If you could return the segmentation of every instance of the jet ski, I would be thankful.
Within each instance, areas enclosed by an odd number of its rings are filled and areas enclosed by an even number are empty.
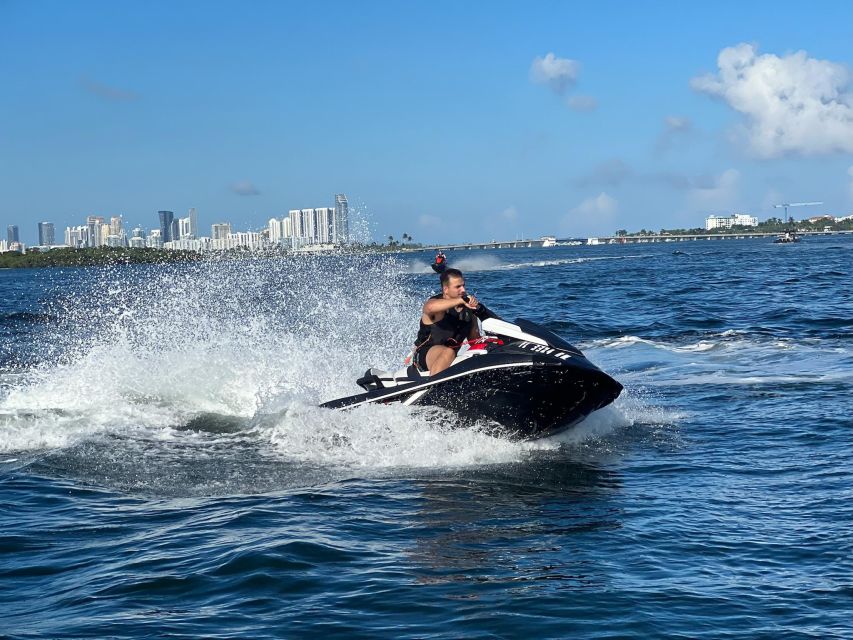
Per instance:
[[[449,368],[433,376],[411,364],[393,373],[371,367],[357,382],[366,392],[322,403],[322,408],[347,409],[367,404],[385,404],[397,402],[407,405],[433,406],[451,411],[458,416],[460,426],[478,425],[489,434],[516,440],[530,440],[550,436],[570,428],[594,411],[611,403],[622,393],[622,385],[588,361],[581,351],[548,329],[528,320],[518,319],[513,323],[505,321],[480,304],[474,313],[482,322],[481,338],[463,343]]]
[[[446,255],[442,252],[438,252],[435,257],[434,261],[431,265],[431,267],[436,273],[440,273],[444,272],[447,267],[447,262]]]

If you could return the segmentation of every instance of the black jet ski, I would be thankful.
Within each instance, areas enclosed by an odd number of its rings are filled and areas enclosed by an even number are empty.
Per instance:
[[[475,313],[482,319],[482,338],[463,344],[451,366],[433,377],[411,365],[393,373],[371,368],[357,382],[366,392],[323,403],[323,408],[346,409],[366,404],[399,402],[406,405],[434,406],[449,410],[459,416],[461,426],[477,424],[491,434],[514,439],[528,440],[552,435],[569,428],[594,411],[612,403],[622,391],[622,385],[588,361],[582,352],[551,331],[528,320],[518,319],[513,323],[505,322],[481,305]]]
[[[446,256],[443,252],[438,252],[434,260],[430,267],[437,273],[443,273],[447,267],[447,261]]]

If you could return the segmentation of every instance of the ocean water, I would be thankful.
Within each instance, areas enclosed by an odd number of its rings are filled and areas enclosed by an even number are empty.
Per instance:
[[[346,413],[317,408],[320,402],[359,391],[353,382],[368,366],[398,366],[415,335],[420,304],[437,286],[426,254],[249,260],[195,265],[0,271],[0,636],[12,638],[518,638],[852,638],[853,629],[853,238],[823,237],[784,247],[762,240],[449,253],[449,263],[465,271],[468,288],[503,317],[538,320],[567,338],[626,387],[622,397],[575,428],[551,439],[518,444],[457,427],[451,414],[406,407],[365,407]]]

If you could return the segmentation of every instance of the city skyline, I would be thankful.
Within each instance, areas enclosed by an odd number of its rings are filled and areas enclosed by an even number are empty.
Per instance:
[[[51,220],[59,230],[88,215],[123,215],[128,224],[150,226],[151,211],[197,209],[203,226],[228,218],[237,228],[262,229],[271,215],[281,215],[297,203],[323,202],[330,184],[350,195],[350,208],[369,221],[376,240],[406,232],[425,242],[544,235],[601,235],[619,228],[684,228],[710,215],[741,211],[765,219],[774,215],[773,204],[822,200],[821,213],[843,216],[853,211],[853,95],[850,84],[853,7],[847,3],[779,8],[770,2],[635,6],[606,1],[595,5],[402,5],[379,2],[358,10],[342,1],[303,6],[261,2],[245,7],[230,2],[116,5],[95,0],[78,4],[9,2],[0,4],[0,70],[16,80],[9,100],[0,102],[0,223],[19,226],[25,243],[35,243],[38,221]],[[311,45],[326,41],[336,45],[319,49]]]

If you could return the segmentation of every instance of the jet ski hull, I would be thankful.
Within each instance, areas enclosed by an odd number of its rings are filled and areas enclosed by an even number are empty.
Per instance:
[[[611,403],[621,392],[621,385],[605,374],[578,376],[576,372],[556,366],[539,365],[527,367],[513,367],[506,370],[497,369],[480,373],[476,376],[462,377],[434,387],[419,400],[416,404],[441,407],[453,412],[463,424],[478,424],[491,434],[514,439],[535,439],[549,436],[571,427],[596,410]]]
[[[476,356],[432,377],[421,377],[414,371],[411,381],[388,388],[379,388],[360,394],[325,403],[324,407],[340,409],[365,404],[400,402],[404,404],[440,407],[458,415],[458,426],[476,425],[493,435],[522,440],[546,437],[569,428],[593,412],[615,400],[622,390],[621,384],[594,366],[578,350],[566,351],[550,349],[551,353],[534,352],[530,349],[543,349],[538,344],[503,346],[484,356]]]

